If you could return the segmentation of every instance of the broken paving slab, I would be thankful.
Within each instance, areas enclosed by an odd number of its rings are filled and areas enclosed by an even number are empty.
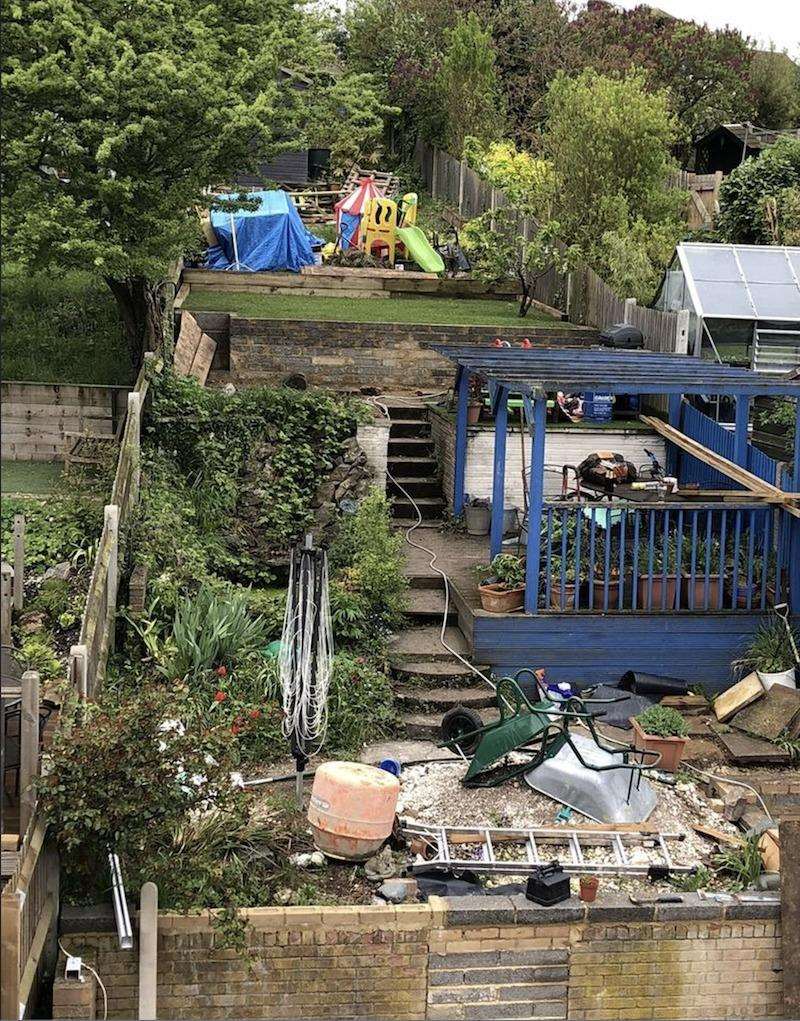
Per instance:
[[[744,765],[757,763],[778,764],[788,763],[791,759],[790,754],[771,742],[733,730],[729,733],[719,733],[718,738],[733,761]]]
[[[753,737],[775,742],[783,733],[793,738],[800,734],[800,690],[776,684],[762,698],[738,712],[731,722],[731,726]]]
[[[713,707],[717,720],[724,723],[728,721],[745,708],[763,697],[766,692],[757,673],[753,672],[715,698]]]

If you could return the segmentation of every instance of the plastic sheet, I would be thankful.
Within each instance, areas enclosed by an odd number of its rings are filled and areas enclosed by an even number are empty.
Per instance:
[[[287,270],[297,272],[304,266],[316,263],[311,245],[322,244],[321,240],[307,231],[291,198],[283,191],[250,192],[249,197],[260,201],[257,209],[241,209],[232,214],[226,211],[216,210],[211,212],[211,223],[220,244],[208,248],[206,268],[227,271],[236,270],[247,272]]]

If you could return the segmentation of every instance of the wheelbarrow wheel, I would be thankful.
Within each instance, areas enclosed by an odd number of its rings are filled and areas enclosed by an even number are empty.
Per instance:
[[[442,718],[441,729],[442,739],[444,743],[456,742],[465,754],[470,754],[474,752],[480,742],[480,735],[475,734],[463,740],[461,735],[467,735],[482,728],[484,723],[479,713],[472,709],[462,706],[457,706],[447,711]]]

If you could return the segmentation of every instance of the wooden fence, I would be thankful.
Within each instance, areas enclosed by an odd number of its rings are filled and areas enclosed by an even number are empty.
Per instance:
[[[13,520],[13,563],[2,562],[2,580],[0,584],[0,633],[3,645],[11,645],[11,632],[12,610],[18,613],[23,609],[25,566],[25,516],[17,513]]]
[[[536,300],[552,307],[564,310],[571,322],[602,328],[618,322],[627,322],[642,330],[646,348],[653,351],[686,354],[688,350],[688,311],[675,313],[640,307],[634,300],[621,298],[588,266],[582,266],[565,275],[551,269],[537,281],[534,296]],[[457,207],[460,218],[467,219],[512,206],[504,192],[491,186],[463,161],[457,159],[418,139],[415,156],[424,182],[434,198],[442,198]],[[531,218],[518,214],[518,228],[521,236],[528,240],[538,226]]]
[[[686,215],[689,230],[709,229],[713,227],[714,216],[719,212],[719,192],[723,177],[721,170],[710,174],[696,174],[681,169],[669,178],[668,186],[688,192],[688,201]]]

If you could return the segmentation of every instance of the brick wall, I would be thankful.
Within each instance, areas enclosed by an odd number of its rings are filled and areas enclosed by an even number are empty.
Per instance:
[[[615,428],[592,429],[588,425],[547,427],[545,443],[545,465],[579,464],[592,451],[604,449],[619,452],[637,466],[649,462],[644,447],[652,451],[663,465],[666,460],[666,442],[652,431],[626,427],[622,424]],[[468,427],[465,491],[470,497],[491,498],[493,482],[494,429],[491,423]],[[443,474],[443,486],[446,498],[452,507],[455,464],[455,417],[444,412],[431,412],[432,433]],[[511,427],[507,438],[505,480],[505,507],[524,507],[522,484],[522,454],[518,428]],[[545,471],[545,496],[557,497],[561,490],[561,473]],[[531,457],[531,438],[526,434],[525,441],[526,461]],[[574,484],[574,476],[570,474],[570,485]]]
[[[453,385],[454,369],[451,362],[422,347],[423,343],[485,344],[497,336],[515,343],[533,333],[537,339],[551,338],[552,343],[576,345],[592,344],[597,336],[595,331],[567,326],[515,328],[369,324],[288,320],[248,319],[235,316],[197,312],[193,313],[205,331],[218,342],[213,379],[231,381],[238,385],[275,384],[294,374],[303,374],[311,385],[346,390],[373,388],[379,392],[433,392],[449,388]]]
[[[626,898],[607,896],[588,906],[574,899],[553,908],[540,908],[521,897],[466,897],[398,907],[272,908],[249,911],[249,961],[223,946],[206,916],[160,915],[158,945],[158,1013],[160,1018],[399,1018],[405,1021],[465,1021],[512,1018],[593,1021],[676,1018],[738,1019],[782,1016],[778,904],[716,904],[687,894],[683,904],[633,906]],[[85,931],[85,909],[66,909],[62,916],[62,938],[67,948],[96,967],[109,992],[109,1018],[135,1017],[137,1012],[137,950],[120,952],[115,932]]]

